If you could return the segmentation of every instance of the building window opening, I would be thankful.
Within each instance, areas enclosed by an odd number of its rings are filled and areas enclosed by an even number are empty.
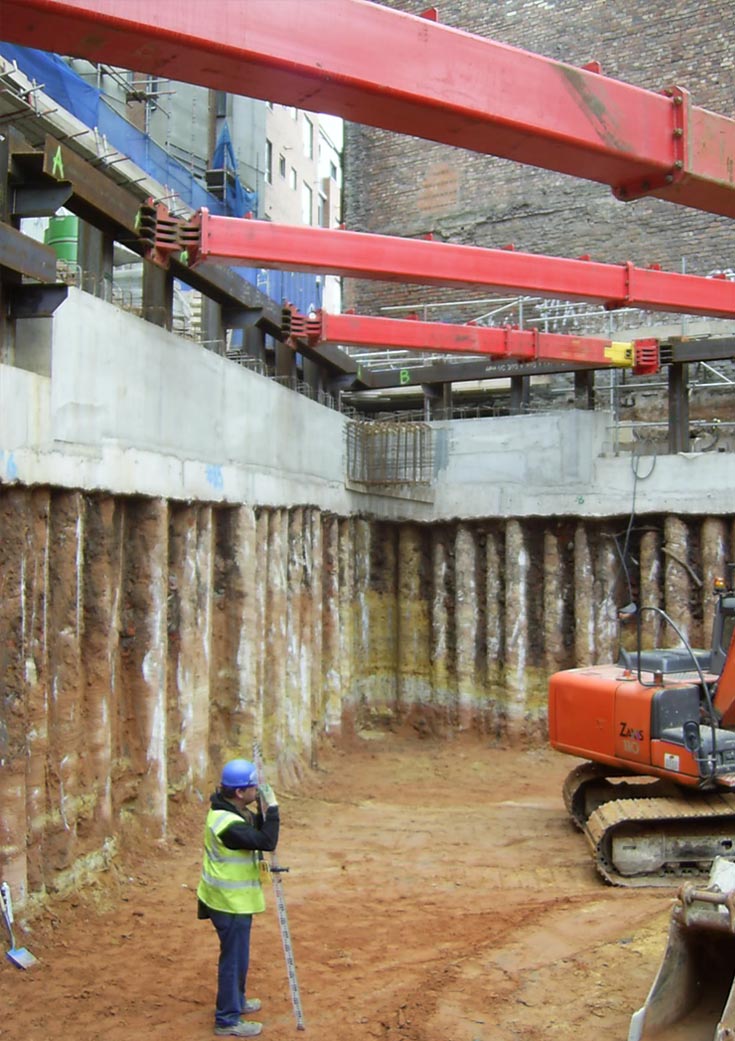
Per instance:
[[[272,184],[273,180],[273,145],[270,140],[266,139],[265,148],[265,180],[268,184]]]
[[[314,127],[312,122],[308,117],[304,117],[303,129],[304,145],[304,154],[306,158],[312,159],[314,156]]]
[[[302,223],[310,226],[313,222],[312,218],[313,194],[311,187],[307,184],[303,182],[302,189]]]

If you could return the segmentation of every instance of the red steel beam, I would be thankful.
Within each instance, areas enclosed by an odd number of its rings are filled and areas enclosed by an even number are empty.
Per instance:
[[[616,342],[608,339],[544,333],[534,329],[497,328],[345,314],[331,314],[320,310],[315,321],[308,321],[307,338],[311,345],[332,344],[380,349],[384,348],[455,354],[485,355],[498,358],[511,358],[526,361],[546,360],[584,363],[597,368],[617,367],[632,368],[636,360],[635,342]]]
[[[629,263],[616,265],[432,241],[408,239],[343,230],[274,224],[270,222],[210,215],[205,208],[198,215],[199,226],[187,225],[190,256],[194,262],[208,259],[283,270],[334,274],[351,277],[454,287],[483,287],[491,291],[507,291],[602,304],[610,308],[635,307],[650,310],[725,318],[735,318],[735,281],[637,267]]]
[[[0,34],[5,40],[318,112],[332,113],[346,119],[608,184],[622,200],[648,193],[693,208],[735,217],[735,121],[694,106],[685,91],[654,92],[364,0],[251,0],[236,3],[221,0],[0,0]]]

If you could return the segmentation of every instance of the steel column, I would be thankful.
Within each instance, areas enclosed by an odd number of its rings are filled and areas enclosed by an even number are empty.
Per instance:
[[[530,381],[529,377],[523,376],[513,376],[511,379],[510,402],[510,415],[516,415],[521,414],[527,409],[530,402]]]
[[[144,262],[142,296],[142,314],[145,319],[153,324],[170,330],[172,326],[173,304],[173,278],[169,272],[147,261]]]
[[[265,367],[266,363],[265,335],[262,329],[256,325],[247,327],[243,329],[243,348],[246,354],[258,361]]]
[[[203,295],[201,302],[201,339],[203,346],[217,354],[226,355],[226,332],[223,320],[223,308],[217,303]]]
[[[493,291],[508,291],[603,304],[611,308],[628,307],[731,318],[735,317],[735,281],[637,267],[630,263],[616,265],[432,241],[408,239],[336,229],[285,225],[213,215],[202,209],[198,217],[199,226],[194,222],[180,230],[194,264],[203,259],[251,264],[259,267],[451,287],[481,287]]]
[[[425,406],[428,410],[428,418],[432,420],[450,420],[452,416],[452,386],[451,382],[435,384],[423,384],[422,388],[424,395]]]
[[[688,365],[681,363],[674,363],[669,368],[668,393],[668,445],[670,453],[685,452],[690,451],[688,382]]]
[[[590,371],[576,371],[574,374],[574,394],[575,408],[582,410],[594,410],[594,370]]]
[[[277,341],[275,344],[275,376],[287,380],[291,385],[297,378],[296,357],[294,351],[283,343]]]
[[[645,90],[601,75],[363,0],[336,0],[306,3],[301,0],[250,0],[246,3],[218,3],[213,18],[212,5],[193,0],[33,0],[0,0],[3,39],[235,93],[340,116],[346,119],[604,183],[624,200],[648,193],[698,209],[735,217],[735,121],[692,106],[686,92],[673,87],[667,94]]]
[[[80,219],[77,260],[81,273],[81,288],[92,295],[108,300],[112,299],[114,241],[112,237],[86,221]]]
[[[308,385],[315,400],[317,399],[320,392],[323,388],[324,379],[323,376],[323,371],[320,365],[311,359],[304,357],[302,363],[302,368],[304,381]]]

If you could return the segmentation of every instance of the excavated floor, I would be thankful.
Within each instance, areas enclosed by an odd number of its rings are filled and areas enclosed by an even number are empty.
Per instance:
[[[283,828],[279,857],[290,868],[285,887],[307,1032],[296,1035],[273,897],[254,927],[250,995],[263,999],[264,1037],[279,1041],[296,1036],[343,1041],[569,1041],[573,1038],[626,1041],[630,1016],[644,1001],[664,950],[672,892],[626,891],[606,887],[594,873],[584,840],[567,821],[561,795],[562,780],[574,761],[543,748],[515,749],[476,739],[445,741],[371,731],[344,745],[324,748],[301,790],[281,793]],[[19,929],[17,940],[40,958],[33,970],[21,971],[4,959],[0,964],[1,1041],[197,1041],[211,1037],[217,942],[212,927],[194,915],[203,805],[180,805],[174,810],[167,840],[156,844],[140,833],[96,886],[52,902]]]

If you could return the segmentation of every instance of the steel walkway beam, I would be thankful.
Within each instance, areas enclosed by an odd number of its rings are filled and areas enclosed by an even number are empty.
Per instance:
[[[692,208],[735,217],[735,121],[692,105],[687,92],[673,86],[660,94],[609,78],[592,69],[576,67],[363,0],[250,0],[246,3],[192,0],[39,0],[0,0],[1,35],[5,40],[317,112],[331,113],[353,121],[607,184],[623,201],[649,194]]]

